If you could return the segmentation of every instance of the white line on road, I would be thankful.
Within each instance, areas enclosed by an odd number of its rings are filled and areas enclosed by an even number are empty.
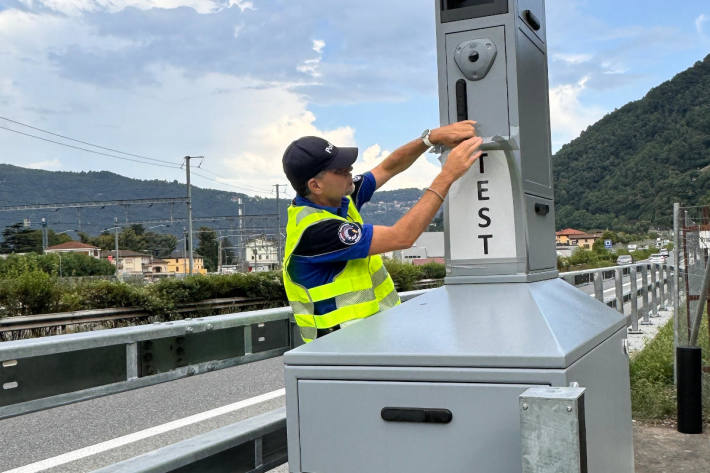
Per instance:
[[[137,432],[70,452],[34,463],[3,472],[5,473],[33,473],[56,467],[65,464],[141,440],[212,418],[286,395],[284,388],[231,404],[173,421]]]

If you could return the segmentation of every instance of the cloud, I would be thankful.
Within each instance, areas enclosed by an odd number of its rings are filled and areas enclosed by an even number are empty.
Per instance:
[[[307,74],[314,78],[317,78],[323,76],[320,70],[320,66],[322,59],[322,52],[325,46],[325,41],[321,40],[313,40],[313,44],[312,49],[319,55],[315,58],[306,59],[301,65],[297,66],[297,70]]]
[[[703,25],[707,22],[710,18],[704,14],[700,14],[695,20],[695,25],[696,29],[699,34],[704,35]]]
[[[24,166],[31,169],[38,169],[55,171],[61,169],[61,164],[59,159],[52,159],[54,160],[41,161],[29,163]]]
[[[559,85],[551,88],[549,93],[552,136],[552,147],[554,152],[564,144],[579,136],[583,130],[603,117],[606,111],[603,107],[592,105],[584,105],[579,98],[585,91],[588,80],[586,76],[576,83]]]
[[[434,178],[441,171],[441,166],[433,155],[429,154],[424,154],[418,158],[412,166],[386,183],[381,189],[386,190],[391,190],[401,188],[423,188],[429,186]],[[354,174],[361,174],[370,170],[379,164],[392,153],[387,150],[383,150],[379,144],[374,144],[361,151],[360,156],[354,166]]]
[[[183,7],[193,8],[196,12],[203,14],[213,13],[225,7],[220,0],[18,0],[29,8],[44,8],[70,16],[74,16],[100,11],[117,12],[129,8],[134,8],[142,10],[147,10],[155,8],[166,9],[173,9]],[[253,9],[253,4],[247,1],[231,0],[228,6],[236,5],[243,11],[249,8]]]

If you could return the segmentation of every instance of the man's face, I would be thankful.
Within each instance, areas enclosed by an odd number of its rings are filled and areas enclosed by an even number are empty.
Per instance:
[[[352,166],[342,169],[337,169],[322,171],[315,178],[320,186],[321,190],[320,194],[328,200],[338,201],[343,197],[352,194],[355,188],[352,177]]]

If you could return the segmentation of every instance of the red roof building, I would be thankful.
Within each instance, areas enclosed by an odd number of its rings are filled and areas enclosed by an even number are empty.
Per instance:
[[[86,254],[93,257],[98,258],[100,257],[100,248],[95,246],[76,241],[71,241],[48,247],[45,251],[45,253],[79,253]]]

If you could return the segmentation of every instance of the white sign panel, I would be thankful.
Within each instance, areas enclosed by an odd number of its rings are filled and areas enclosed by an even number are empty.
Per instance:
[[[449,193],[449,233],[451,260],[512,258],[516,257],[515,227],[512,188],[508,165],[503,151],[488,151],[477,161],[465,175],[453,184]]]

